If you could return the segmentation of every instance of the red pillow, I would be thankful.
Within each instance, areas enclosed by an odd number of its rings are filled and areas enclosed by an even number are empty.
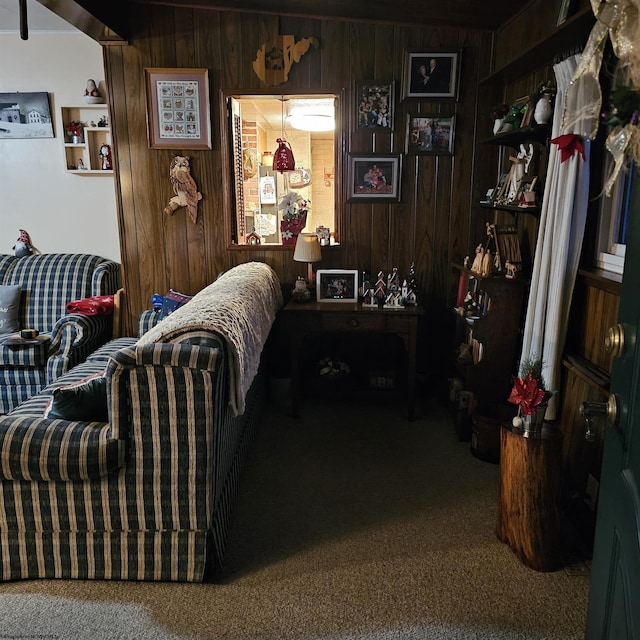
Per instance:
[[[104,296],[96,296],[70,302],[65,306],[68,313],[75,313],[85,315],[109,315],[113,313],[114,307],[114,295],[106,295]]]

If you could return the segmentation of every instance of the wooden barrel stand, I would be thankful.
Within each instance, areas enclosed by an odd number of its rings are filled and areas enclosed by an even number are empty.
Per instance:
[[[509,546],[526,566],[538,571],[555,571],[561,567],[561,542],[559,509],[562,449],[562,437],[559,431],[545,427],[538,433],[524,435],[522,431],[504,423],[501,428],[500,475],[497,532],[498,538]]]

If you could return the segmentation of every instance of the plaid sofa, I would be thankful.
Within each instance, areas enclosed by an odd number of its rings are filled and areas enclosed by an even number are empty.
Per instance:
[[[102,346],[82,363],[0,419],[0,579],[61,578],[182,581],[198,582],[218,576],[222,570],[231,512],[243,462],[250,445],[265,394],[264,375],[260,372],[253,378],[245,400],[245,410],[240,416],[231,409],[229,371],[230,345],[216,332],[188,327],[202,316],[189,303],[174,313],[174,332],[164,335],[155,315],[144,312],[140,327],[153,327],[157,340],[144,344],[134,338],[119,338]],[[102,371],[107,379],[109,422],[72,422],[42,417],[54,388]],[[268,315],[269,328],[282,301],[279,285],[268,308],[256,311]],[[194,297],[209,305],[217,305],[214,285],[210,285]],[[239,287],[238,296],[244,309],[252,306],[251,295]],[[184,322],[184,330],[175,331],[176,318]]]
[[[20,328],[37,329],[41,336],[49,336],[49,341],[33,345],[9,346],[5,343],[13,334],[0,334],[0,414],[6,413],[80,362],[112,337],[112,316],[89,316],[66,313],[67,302],[93,296],[114,294],[120,286],[120,264],[101,257],[85,254],[40,254],[20,258],[10,255],[0,255],[0,285],[21,285],[22,293],[19,315]]]

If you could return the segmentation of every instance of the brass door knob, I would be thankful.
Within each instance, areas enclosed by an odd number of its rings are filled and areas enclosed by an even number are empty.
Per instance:
[[[615,394],[610,394],[606,403],[600,403],[584,402],[579,406],[580,413],[589,427],[591,427],[592,421],[598,417],[605,416],[607,421],[607,426],[614,427],[617,425],[619,418],[619,413],[618,400]]]
[[[619,323],[609,328],[605,341],[605,349],[614,357],[620,357],[623,355],[625,347],[625,330],[624,325]]]

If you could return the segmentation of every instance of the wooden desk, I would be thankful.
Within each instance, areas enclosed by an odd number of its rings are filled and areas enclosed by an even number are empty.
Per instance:
[[[522,431],[504,423],[501,429],[500,478],[497,530],[497,538],[508,544],[525,565],[537,571],[555,571],[561,567],[561,544],[559,507],[560,495],[560,477],[562,462],[562,435],[560,431],[546,426],[538,433],[524,435]]]
[[[300,351],[305,337],[312,333],[335,332],[374,332],[395,334],[403,340],[407,356],[407,407],[409,420],[415,420],[416,343],[418,318],[425,312],[420,306],[407,307],[403,309],[391,309],[362,307],[361,303],[317,302],[298,303],[291,301],[283,308],[291,350],[292,404],[292,413],[296,418],[299,414],[300,380]]]

